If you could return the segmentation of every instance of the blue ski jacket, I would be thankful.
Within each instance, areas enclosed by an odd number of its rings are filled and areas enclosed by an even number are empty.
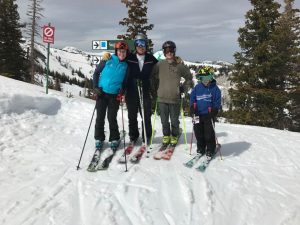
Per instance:
[[[219,88],[216,84],[216,82],[214,79],[209,85],[210,86],[206,86],[202,83],[198,83],[194,88],[191,93],[190,98],[190,107],[193,107],[193,105],[196,101],[197,110],[195,113],[200,116],[204,115],[209,113],[209,108],[213,108],[218,110],[221,109],[221,92]]]
[[[96,69],[93,76],[93,81],[94,87],[101,87],[104,92],[110,94],[118,94],[121,88],[123,88],[122,86],[126,75],[128,66],[126,62],[127,61],[120,61],[118,57],[116,55],[112,55],[110,59],[107,61],[101,61],[97,68]]]

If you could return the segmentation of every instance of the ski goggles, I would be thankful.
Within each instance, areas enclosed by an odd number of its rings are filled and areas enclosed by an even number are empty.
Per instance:
[[[208,82],[213,80],[213,75],[212,74],[206,75],[205,76],[197,74],[196,77],[196,79],[200,82]]]
[[[146,40],[141,39],[135,40],[134,44],[136,46],[134,47],[139,47],[146,48],[147,44]]]

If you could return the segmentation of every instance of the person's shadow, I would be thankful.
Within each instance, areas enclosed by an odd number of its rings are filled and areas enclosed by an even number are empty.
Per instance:
[[[239,155],[250,148],[251,145],[252,144],[245,141],[242,141],[238,142],[226,143],[222,144],[221,142],[221,151],[222,155],[226,157],[227,156],[237,156]]]

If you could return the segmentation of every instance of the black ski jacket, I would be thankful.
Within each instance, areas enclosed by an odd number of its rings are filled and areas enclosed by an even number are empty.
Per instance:
[[[129,69],[129,73],[127,77],[126,84],[126,97],[138,97],[138,91],[137,86],[138,82],[140,82],[142,86],[143,92],[143,97],[145,98],[149,98],[150,96],[151,86],[150,82],[151,78],[151,73],[154,66],[158,61],[153,55],[146,53],[143,67],[141,72],[139,66],[139,62],[136,55],[132,53],[128,56],[126,61],[127,61]]]

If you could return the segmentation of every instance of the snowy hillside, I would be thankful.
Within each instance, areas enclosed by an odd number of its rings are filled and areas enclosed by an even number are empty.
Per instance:
[[[95,102],[82,98],[66,98],[62,93],[51,90],[47,96],[43,88],[13,80],[0,76],[0,215],[0,225],[44,225],[48,224],[65,225],[112,225],[197,225],[202,224],[213,225],[259,225],[300,225],[300,134],[261,127],[221,124],[216,124],[217,137],[222,145],[223,161],[218,157],[212,161],[207,170],[203,173],[184,167],[183,163],[192,158],[182,136],[171,161],[156,161],[152,158],[143,158],[139,164],[128,164],[128,172],[124,172],[124,165],[117,164],[117,159],[122,153],[122,148],[118,151],[108,170],[92,173],[85,171],[93,154],[94,139],[93,141],[94,122],[93,123],[81,164],[81,170],[77,171],[76,168],[94,107]],[[156,122],[156,134],[154,141],[152,155],[162,139],[161,126],[159,116]],[[190,118],[186,118],[187,140],[191,138],[192,127]],[[127,114],[125,110],[125,126],[127,130]],[[117,120],[121,126],[121,111]],[[195,154],[195,142],[191,154]]]

